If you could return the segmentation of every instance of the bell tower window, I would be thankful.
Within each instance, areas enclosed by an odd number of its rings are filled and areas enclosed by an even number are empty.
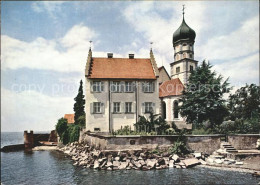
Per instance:
[[[190,66],[190,72],[194,71],[193,70],[193,66],[191,64]]]
[[[179,73],[180,71],[180,67],[176,67],[176,73]]]

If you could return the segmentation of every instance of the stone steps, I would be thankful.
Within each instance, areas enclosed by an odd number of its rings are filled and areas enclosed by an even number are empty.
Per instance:
[[[226,152],[231,153],[237,153],[238,151],[231,145],[227,142],[222,142],[221,144],[221,148],[225,150]]]

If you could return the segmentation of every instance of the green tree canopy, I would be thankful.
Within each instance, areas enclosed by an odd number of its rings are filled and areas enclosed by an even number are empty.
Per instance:
[[[80,116],[84,116],[85,118],[85,111],[84,109],[85,105],[85,101],[83,91],[83,83],[81,79],[80,84],[77,96],[74,98],[75,102],[74,107],[75,117],[74,115],[75,124],[78,125],[81,123],[82,126],[82,117]]]
[[[228,111],[224,104],[225,102],[223,97],[224,93],[230,92],[228,87],[229,85],[227,78],[223,83],[223,77],[220,75],[216,75],[215,71],[211,72],[212,65],[203,61],[201,65],[196,68],[191,74],[189,78],[189,82],[185,88],[182,98],[180,100],[180,107],[179,107],[181,115],[186,117],[188,123],[192,123],[194,127],[195,126],[199,126],[205,121],[209,121],[210,125],[209,126],[210,128],[214,128],[214,126],[218,125],[223,122],[224,117],[228,115]]]
[[[260,87],[255,84],[251,84],[251,85],[246,84],[246,86],[242,87],[239,89],[233,94],[229,96],[228,105],[228,107],[230,111],[230,118],[231,120],[242,119],[247,119],[258,118],[259,120],[260,110]]]
[[[61,140],[62,141],[63,141],[63,137],[65,132],[66,132],[68,126],[67,125],[68,121],[67,123],[67,119],[63,118],[60,118],[58,121],[57,125],[56,123],[56,130]]]

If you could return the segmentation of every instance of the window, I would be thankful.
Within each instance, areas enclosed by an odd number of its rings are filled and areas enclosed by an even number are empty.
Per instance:
[[[101,102],[94,102],[93,106],[94,105],[93,109],[94,108],[93,112],[96,113],[101,113]]]
[[[154,86],[154,82],[143,82],[142,85],[142,91],[147,93],[150,92],[154,92],[155,88]]]
[[[125,105],[125,112],[128,113],[132,113],[132,102],[126,102]]]
[[[189,55],[192,60],[192,54]]]
[[[179,111],[178,108],[178,102],[176,100],[174,103],[174,118],[178,118]]]
[[[148,113],[153,112],[153,103],[151,102],[145,102],[145,113]]]
[[[193,70],[193,66],[191,64],[190,66],[190,72],[194,71]]]
[[[113,107],[113,112],[115,113],[119,113],[120,111],[120,102],[114,102]]]
[[[111,88],[112,92],[120,92],[120,82],[112,82],[112,90]]]
[[[176,73],[179,73],[180,71],[180,67],[176,67]]]
[[[125,92],[133,92],[133,88],[134,84],[133,82],[125,82]]]
[[[183,46],[186,46],[186,44],[183,44]]]
[[[98,81],[94,81],[92,85],[93,92],[101,92],[102,90],[102,83]]]

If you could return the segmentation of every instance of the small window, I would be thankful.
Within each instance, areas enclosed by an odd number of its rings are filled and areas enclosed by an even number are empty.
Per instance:
[[[191,54],[189,56],[192,60],[192,54]]]
[[[194,71],[193,70],[193,66],[191,64],[190,66],[190,72]]]
[[[174,118],[178,118],[179,112],[178,103],[176,100],[174,103]]]
[[[147,93],[154,92],[155,88],[154,86],[154,82],[143,82],[142,85],[142,91]]]
[[[114,114],[115,113],[119,113],[120,111],[120,102],[114,102],[113,106],[114,104],[113,109]]]
[[[120,82],[112,82],[112,86],[111,91],[114,92],[120,92]]]
[[[92,86],[93,92],[101,92],[101,89],[102,83],[98,81],[94,81]]]
[[[133,92],[133,87],[134,83],[132,82],[125,82],[125,92]]]
[[[126,102],[125,105],[125,112],[128,113],[132,113],[132,102]]]
[[[180,71],[180,67],[176,67],[176,73],[179,73]]]
[[[100,131],[100,128],[94,128],[94,131]]]
[[[186,44],[183,44],[183,46],[186,46]]]
[[[93,106],[94,104],[94,113],[101,113],[101,102],[94,102]]]
[[[154,111],[153,110],[152,102],[145,102],[145,113],[149,113]]]

